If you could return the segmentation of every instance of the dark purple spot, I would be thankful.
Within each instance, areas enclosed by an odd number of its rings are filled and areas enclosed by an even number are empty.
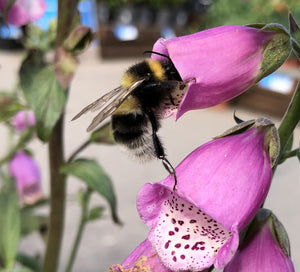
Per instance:
[[[177,260],[176,256],[174,256],[173,259],[174,262],[178,261]]]
[[[176,222],[177,221],[173,218],[172,217],[171,221],[174,225]]]
[[[178,224],[181,225],[185,224],[184,223],[184,221],[180,220],[178,220]]]
[[[202,240],[201,242],[197,242],[193,245],[191,249],[194,250],[200,250],[198,249],[204,250],[205,248],[206,247],[201,247],[199,248],[199,245],[203,245],[204,243]]]
[[[172,240],[168,240],[165,244],[165,249],[167,249],[168,248],[171,241]]]
[[[189,240],[190,239],[190,235],[188,234],[189,235],[185,235],[181,237],[181,238],[185,240]]]
[[[171,236],[175,234],[173,231],[169,231],[169,235]]]
[[[182,260],[185,259],[185,255],[181,255],[180,257]]]
[[[173,229],[177,232],[180,230],[178,229],[180,228],[176,227]]]
[[[184,249],[187,249],[191,246],[188,244],[184,246]]]
[[[195,223],[198,222],[194,219],[192,219],[188,222],[191,223]]]
[[[171,255],[175,255],[175,251],[173,251],[172,250]]]
[[[169,217],[168,216],[170,215],[166,213],[165,216]]]
[[[182,246],[180,245],[182,244],[179,243],[175,244],[175,246],[176,248],[180,248]]]

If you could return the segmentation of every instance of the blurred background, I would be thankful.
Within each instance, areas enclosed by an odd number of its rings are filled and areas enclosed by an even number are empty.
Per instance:
[[[127,68],[141,59],[143,51],[152,49],[153,43],[160,37],[169,38],[202,30],[207,28],[225,24],[278,23],[288,27],[288,10],[292,12],[296,21],[300,24],[300,5],[299,0],[282,1],[278,0],[261,1],[257,0],[198,0],[194,1],[180,0],[164,0],[146,1],[140,0],[123,2],[114,0],[106,1],[81,1],[79,7],[83,24],[92,27],[96,38],[90,49],[79,57],[80,64],[73,80],[66,112],[65,127],[65,140],[67,157],[76,147],[88,138],[86,130],[92,116],[87,115],[74,122],[70,122],[73,116],[85,106],[118,85],[122,75]],[[117,146],[93,146],[87,149],[81,154],[97,159],[113,180],[118,202],[118,211],[124,226],[113,225],[107,208],[101,219],[87,225],[74,267],[73,271],[108,271],[108,266],[114,263],[121,263],[128,254],[141,242],[146,238],[148,229],[139,218],[135,206],[136,195],[144,183],[160,181],[168,175],[159,161],[142,164],[133,161]],[[208,109],[189,112],[176,122],[171,118],[163,121],[159,132],[167,151],[169,160],[176,165],[195,148],[234,125],[233,115],[234,109],[239,118],[245,120],[266,116],[278,124],[286,109],[295,89],[295,85],[300,78],[297,60],[292,57],[275,73],[266,78],[242,95],[230,102]],[[266,208],[272,209],[287,229],[291,241],[292,255],[296,272],[300,267],[300,206],[298,202],[300,198],[300,183],[299,162],[293,157],[277,169],[269,195],[265,204]],[[13,89],[17,82],[17,74],[23,55],[22,41],[27,27],[19,28],[1,23],[0,28],[0,90]],[[59,271],[64,271],[79,220],[80,210],[76,198],[77,193],[82,187],[80,180],[69,178],[68,183],[68,190],[65,232]],[[49,194],[47,146],[35,141],[31,146],[43,172],[43,187],[45,195]],[[20,244],[20,249],[37,256],[45,247],[37,232],[26,237]],[[35,24],[45,31],[49,30],[49,25],[57,16],[57,1],[48,0],[46,14]],[[9,138],[4,129],[0,127],[0,150],[4,150]],[[91,205],[102,205],[107,207],[105,201],[97,196],[93,196]],[[299,144],[300,132],[299,126],[295,132],[295,142]],[[47,214],[47,208],[40,210]]]

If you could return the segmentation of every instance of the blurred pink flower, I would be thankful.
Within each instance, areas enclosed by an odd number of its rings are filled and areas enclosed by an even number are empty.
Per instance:
[[[32,204],[43,197],[41,186],[41,177],[40,170],[36,162],[29,156],[23,151],[19,151],[13,158],[10,162],[10,173],[16,181],[16,185],[21,202],[22,200],[26,204]]]
[[[42,0],[16,0],[15,2],[9,10],[6,16],[6,21],[11,24],[17,26],[19,26],[27,24],[27,23],[35,21],[42,17],[45,12],[46,8],[46,2]],[[0,0],[0,11],[4,11],[6,7],[6,6],[9,2],[9,0]]]
[[[25,131],[27,128],[35,125],[35,117],[33,112],[31,111],[27,111],[23,110],[18,112],[17,113],[13,118],[11,122],[12,126],[14,127],[16,131],[21,132]]]

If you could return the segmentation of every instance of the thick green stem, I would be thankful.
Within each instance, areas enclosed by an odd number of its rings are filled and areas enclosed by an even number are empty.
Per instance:
[[[61,118],[56,125],[54,129],[50,138],[49,145],[50,176],[50,190],[51,194],[50,201],[50,206],[49,227],[48,238],[42,271],[43,272],[56,272],[58,264],[61,245],[63,234],[64,219],[65,205],[66,183],[66,177],[60,173],[60,168],[64,161],[63,138],[63,119]]]
[[[280,139],[280,156],[285,152],[288,143],[290,138],[293,134],[293,132],[300,120],[300,84],[299,81],[293,97],[287,111],[286,112],[278,129],[278,131]],[[280,161],[280,157],[279,158]]]
[[[299,153],[300,155],[300,149],[298,148],[299,149],[294,149],[294,150],[283,153],[281,157],[281,162],[280,160],[278,164],[280,164],[286,160],[287,159],[293,157],[298,156]]]
[[[50,204],[49,230],[46,249],[43,266],[41,272],[56,272],[58,265],[62,239],[63,235],[66,189],[66,177],[60,171],[60,167],[64,164],[63,133],[63,120],[64,116],[63,113],[52,132],[49,143],[50,178],[50,194],[51,192]],[[77,0],[58,0],[57,32],[56,39],[56,48],[60,47],[74,26],[76,15]]]
[[[88,209],[90,197],[92,192],[93,191],[88,188],[84,195],[83,196],[81,207],[82,208],[81,215],[80,224],[79,224],[75,240],[73,245],[71,254],[69,260],[66,270],[66,272],[71,272],[79,246],[83,233],[84,229],[88,219],[88,213],[89,209]]]

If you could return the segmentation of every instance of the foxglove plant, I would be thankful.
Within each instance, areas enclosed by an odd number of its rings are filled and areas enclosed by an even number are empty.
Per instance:
[[[143,252],[149,252],[149,243],[166,271],[203,271],[213,265],[221,270],[231,259],[235,253],[239,244],[239,233],[253,218],[264,201],[270,186],[272,175],[272,166],[277,157],[278,145],[277,133],[274,125],[267,119],[261,118],[255,120],[242,123],[213,140],[199,147],[184,159],[176,169],[179,182],[175,191],[173,191],[173,180],[171,176],[158,183],[148,183],[142,187],[137,198],[137,208],[142,219],[150,228],[147,240],[134,251],[133,257],[129,257],[122,265],[124,269],[129,269],[143,256]],[[152,263],[148,258],[144,256],[145,263]]]
[[[261,209],[256,215],[248,230],[247,235],[235,256],[229,264],[225,267],[224,272],[240,272],[261,271],[284,272],[294,272],[295,270],[291,258],[289,239],[286,231],[281,223],[273,213],[269,210]]]
[[[64,150],[64,117],[71,81],[78,64],[76,57],[91,41],[93,34],[87,27],[75,27],[79,21],[77,9],[78,0],[59,0],[56,38],[52,38],[52,30],[37,38],[43,40],[45,34],[51,36],[43,46],[33,38],[31,42],[25,44],[26,55],[20,69],[20,81],[18,85],[23,91],[23,97],[0,94],[1,113],[0,119],[11,128],[11,119],[18,110],[31,107],[36,119],[36,126],[17,137],[13,137],[6,153],[0,160],[1,169],[0,208],[1,221],[0,228],[0,270],[12,271],[16,262],[21,266],[28,266],[36,271],[53,272],[62,269],[58,266],[63,233],[67,178],[71,175],[85,182],[86,188],[79,195],[82,214],[66,270],[71,272],[85,224],[89,221],[100,217],[103,207],[89,207],[92,192],[96,192],[106,199],[114,222],[120,223],[117,213],[116,197],[109,177],[95,160],[78,158],[78,154],[92,143],[113,143],[109,124],[94,131],[89,138],[66,158]],[[245,230],[266,197],[272,177],[272,166],[277,164],[278,145],[273,124],[265,119],[260,119],[243,123],[194,151],[177,167],[178,181],[177,190],[173,190],[173,178],[169,177],[158,183],[147,183],[140,191],[137,202],[139,212],[143,220],[150,228],[149,235],[121,265],[113,265],[110,271],[125,272],[154,271],[158,272],[185,271],[211,271],[212,266],[229,269],[233,257],[236,252],[237,261],[242,251],[242,246],[238,250],[240,230]],[[246,26],[223,26],[198,33],[165,41],[161,39],[154,45],[152,58],[170,59],[184,81],[190,84],[183,90],[178,90],[178,96],[166,111],[160,112],[163,118],[172,115],[177,119],[189,110],[212,106],[238,95],[281,65],[289,55],[292,47],[294,51],[299,51],[299,28],[293,26],[294,37],[278,24]],[[41,141],[49,143],[50,195],[50,210],[47,228],[48,232],[43,264],[37,263],[36,258],[27,256],[25,261],[17,255],[20,229],[20,212],[36,219],[33,209],[44,201],[25,207],[19,206],[15,188],[11,180],[11,176],[15,178],[22,197],[29,192],[38,191],[40,177],[37,165],[32,158],[20,150],[29,150],[25,146],[35,134]],[[0,0],[0,6],[5,20],[19,25],[31,21],[30,16],[24,16],[24,10],[40,12],[45,8],[40,0]],[[300,86],[279,129],[281,145],[279,162],[283,160],[291,145],[291,134],[299,120]],[[1,166],[10,163],[10,175]],[[34,225],[31,231],[40,230],[40,223]],[[24,4],[28,6],[22,11],[17,10]],[[55,54],[47,54],[52,48]],[[33,269],[32,263],[38,264]]]
[[[40,170],[37,164],[33,159],[33,158],[28,155],[23,151],[19,151],[13,158],[10,162],[10,172],[11,176],[15,179],[19,197],[22,202],[26,204],[32,204],[39,200],[43,197],[41,186],[41,177]]]
[[[189,110],[205,108],[219,104],[232,98],[240,94],[253,85],[262,78],[273,72],[282,65],[291,52],[291,44],[290,37],[286,30],[280,26],[271,24],[273,25],[262,25],[260,29],[254,27],[234,25],[228,26],[221,26],[185,36],[173,38],[168,40],[160,39],[154,44],[152,58],[165,60],[168,56],[184,81],[190,80],[188,91],[180,90],[177,95],[180,103],[178,107],[170,105],[169,109],[162,113],[162,117],[168,117],[173,114],[177,119]]]

